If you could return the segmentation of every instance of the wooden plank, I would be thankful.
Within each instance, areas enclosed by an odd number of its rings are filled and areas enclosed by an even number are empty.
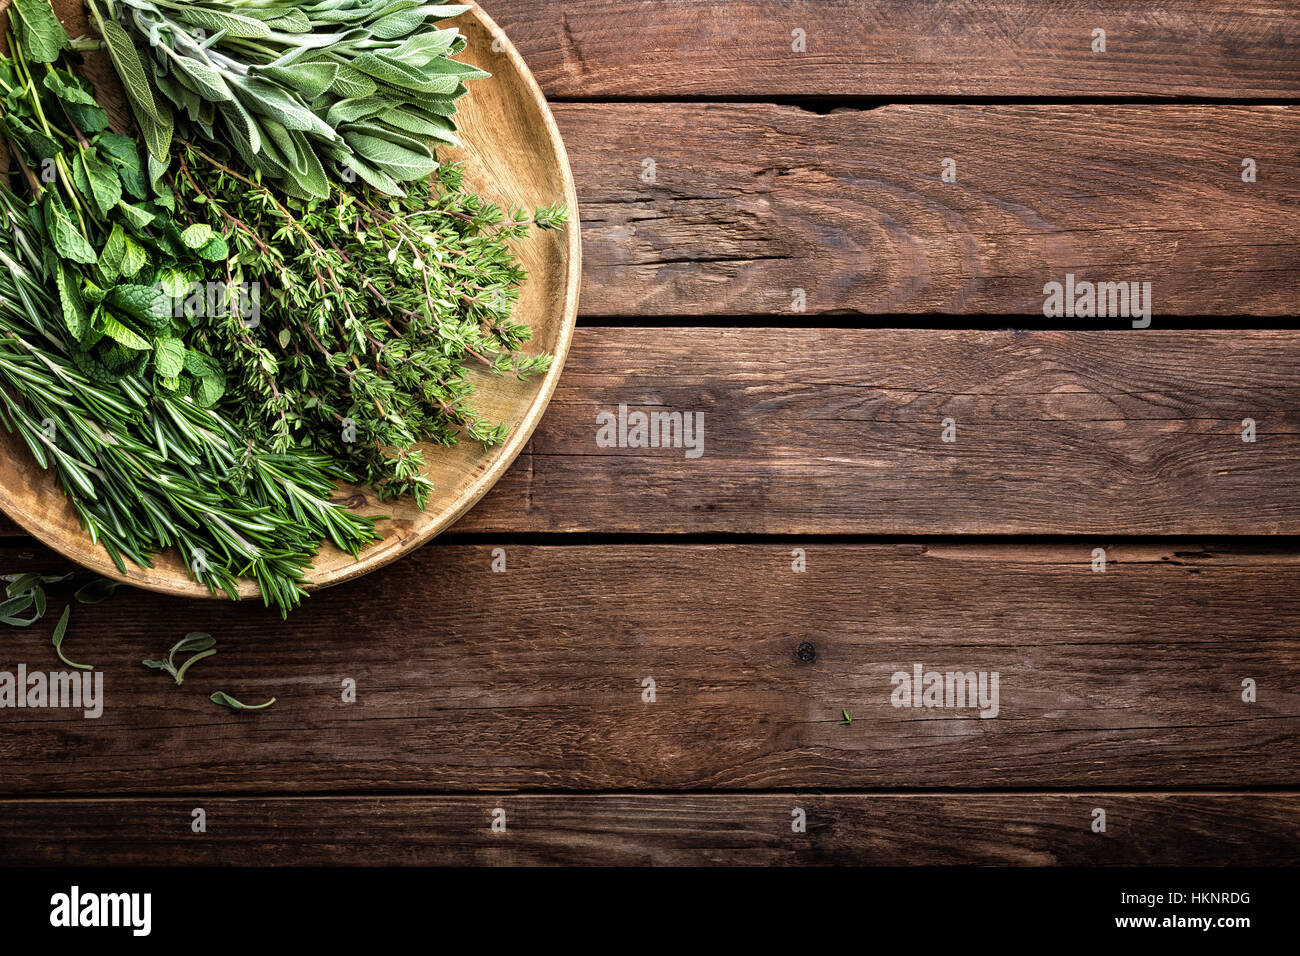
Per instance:
[[[530,0],[494,0],[486,8],[519,48],[549,95],[570,97],[787,96],[793,95],[862,97],[931,95],[1058,96],[1296,96],[1300,88],[1300,12],[1289,0],[1135,0],[994,0],[982,3],[842,0],[571,0],[549,4],[544,14]],[[1106,52],[1093,52],[1094,28],[1106,30]],[[795,52],[795,29],[804,30],[805,52]]]
[[[1300,333],[1290,331],[996,332],[741,329],[579,329],[564,376],[539,429],[513,469],[456,529],[497,534],[521,531],[944,534],[960,533],[1131,534],[1300,534]],[[598,447],[598,414],[617,414],[620,403],[636,410],[703,414],[703,454],[689,459],[685,448]],[[1256,420],[1256,443],[1241,441],[1245,418]],[[956,421],[955,442],[944,443],[942,421]]]
[[[333,793],[580,789],[627,790],[878,788],[1074,788],[1295,786],[1300,767],[1300,553],[1189,543],[1113,543],[1102,539],[1073,546],[951,543],[807,546],[805,572],[793,571],[791,545],[504,547],[505,572],[493,572],[491,545],[431,545],[361,581],[317,594],[286,623],[258,608],[122,592],[104,605],[76,607],[64,648],[70,658],[103,669],[105,706],[96,720],[76,710],[0,709],[0,790],[7,794]],[[895,707],[893,675],[923,671],[998,673],[997,717],[980,717],[978,708]],[[189,630],[207,630],[220,640],[220,654],[195,665],[180,688],[165,674],[139,666]],[[4,632],[2,671],[58,669],[48,638],[62,596],[40,627]],[[218,689],[251,703],[276,696],[274,708],[251,715],[223,710],[206,699]],[[1108,545],[1107,571],[1091,571],[1093,546]],[[11,549],[0,549],[0,568],[22,567]],[[1242,701],[1245,679],[1256,681],[1257,702]],[[356,682],[356,703],[341,698],[347,680]]]
[[[1300,109],[1268,106],[899,105],[818,115],[793,106],[762,104],[571,104],[555,106],[577,179],[584,230],[583,314],[594,316],[770,314],[801,325],[810,317],[795,311],[795,289],[804,289],[806,313],[986,313],[1043,316],[1045,285],[1072,275],[1095,282],[1150,282],[1155,317],[1186,314],[1281,315],[1300,312],[1300,219]],[[1256,161],[1257,182],[1241,181],[1243,157]],[[954,160],[956,182],[942,181],[944,159]]]
[[[0,801],[0,864],[9,865],[694,865],[1226,865],[1290,865],[1300,853],[1300,796],[1293,793],[1235,794],[1141,794],[1097,792],[963,795],[779,794],[541,796],[512,794],[438,797],[230,798]],[[192,833],[193,810],[205,810],[207,832]],[[505,832],[492,832],[489,824],[497,808],[505,812]],[[793,810],[804,810],[807,832],[792,832]],[[1096,808],[1106,812],[1106,832],[1091,831]]]
[[[579,329],[565,373],[540,427],[514,467],[456,531],[501,534],[537,532],[845,534],[1300,534],[1300,333],[1291,331],[997,332],[846,330]],[[688,459],[686,448],[600,447],[598,414],[617,415],[620,403],[635,411],[703,415],[702,455]],[[1242,442],[1242,422],[1256,421],[1256,443]],[[956,422],[955,442],[943,442],[943,422]]]

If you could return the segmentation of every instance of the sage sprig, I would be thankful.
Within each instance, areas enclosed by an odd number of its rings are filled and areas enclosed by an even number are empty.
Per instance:
[[[141,661],[144,666],[165,671],[172,675],[177,685],[182,684],[186,673],[192,665],[217,653],[215,648],[216,640],[209,634],[201,632],[191,632],[171,647],[166,659]],[[175,658],[178,653],[191,655],[178,667],[175,662]]]
[[[401,184],[428,176],[437,166],[429,141],[455,143],[455,101],[466,92],[465,81],[489,75],[452,58],[466,45],[458,30],[436,25],[469,10],[469,6],[428,4],[415,0],[86,0],[125,87],[128,101],[156,163],[168,163],[173,132],[186,141],[204,144],[224,160],[235,156],[292,196],[328,198],[330,180],[350,182],[359,179],[387,194],[403,195]]]
[[[248,711],[265,709],[277,702],[275,696],[262,704],[254,705],[245,704],[224,692],[218,691],[210,695],[209,699],[216,703],[234,710]]]
[[[5,600],[0,603],[0,623],[18,627],[28,627],[40,620],[46,612],[47,602],[44,586],[48,584],[57,583],[67,580],[72,575],[44,575],[33,572],[3,576],[8,582],[5,593]],[[19,617],[31,609],[31,617]]]
[[[67,604],[53,632],[51,643],[61,661],[68,666],[78,669],[87,670],[93,669],[92,665],[76,663],[69,660],[63,653],[62,646],[69,624],[72,605]]]

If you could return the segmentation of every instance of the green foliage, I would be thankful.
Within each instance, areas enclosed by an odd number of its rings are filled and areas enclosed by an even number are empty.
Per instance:
[[[32,572],[2,576],[8,583],[6,587],[5,600],[0,603],[0,622],[11,626],[24,627],[30,626],[42,618],[46,612],[47,602],[44,585],[66,581],[72,575],[45,575]],[[30,610],[32,616],[24,617],[18,616]]]
[[[221,691],[217,691],[210,695],[210,700],[216,703],[234,710],[247,711],[264,709],[273,705],[277,699],[273,697],[264,703],[256,705],[249,705],[242,702]]]
[[[456,142],[451,117],[468,81],[488,74],[451,58],[466,45],[457,29],[439,29],[437,24],[469,10],[467,6],[424,4],[414,0],[308,0],[291,4],[278,0],[86,0],[102,34],[150,151],[159,162],[167,162],[173,124],[178,139],[203,144],[225,161],[237,159],[296,198],[329,199],[331,181],[360,179],[387,194],[402,195],[401,184],[428,176],[437,165],[428,140]]]
[[[19,35],[33,62],[52,63],[69,44],[67,35],[47,0],[13,0],[12,7]]]
[[[201,632],[191,632],[171,647],[166,659],[141,661],[147,667],[163,670],[172,675],[177,685],[182,684],[186,673],[193,664],[216,654],[215,646],[216,641],[211,635]],[[175,658],[178,653],[191,655],[178,667],[175,663]]]
[[[327,457],[296,449],[278,453],[244,435],[224,413],[185,398],[153,390],[131,370],[103,381],[84,371],[42,269],[43,238],[24,201],[0,187],[0,425],[21,437],[40,466],[53,470],[85,526],[124,572],[126,559],[148,568],[153,554],[176,547],[195,579],[234,598],[239,577],[256,581],[266,602],[286,611],[302,598],[302,577],[324,538],[352,555],[375,538],[373,521],[330,502],[336,482],[351,476]],[[22,624],[20,614],[38,600],[34,591],[31,599],[0,606],[0,620]],[[186,351],[182,363],[201,377],[210,358]]]
[[[64,655],[62,647],[70,620],[72,605],[68,603],[65,607],[52,635],[51,643],[55,650],[57,655],[62,662],[69,666],[77,669],[88,670],[92,669],[92,665],[75,663],[71,661]]]
[[[225,241],[206,226],[203,242],[190,242],[191,233],[171,216],[176,202],[166,189],[152,190],[145,176],[146,161],[134,139],[107,130],[107,114],[97,105],[88,82],[63,63],[65,43],[56,50],[46,35],[54,28],[66,37],[56,19],[51,28],[38,11],[50,9],[44,0],[18,5],[20,37],[38,36],[50,59],[38,61],[27,42],[9,35],[11,56],[0,56],[0,127],[14,157],[23,166],[29,201],[40,214],[31,221],[51,253],[41,257],[42,271],[55,290],[76,365],[95,381],[106,382],[127,374],[147,376],[158,356],[168,361],[164,369],[152,368],[155,387],[212,403],[224,390],[224,379],[217,362],[204,378],[175,367],[170,346],[158,347],[161,341],[186,341],[193,329],[176,302],[185,294],[165,295],[160,276],[186,276],[183,285],[219,276],[228,252]]]
[[[178,213],[227,231],[238,273],[261,284],[261,324],[251,329],[233,317],[207,324],[196,337],[208,352],[225,357],[240,403],[241,427],[274,450],[308,449],[340,461],[382,497],[412,493],[423,507],[430,488],[419,443],[453,444],[463,436],[492,445],[505,440],[507,425],[483,419],[473,408],[475,373],[526,377],[549,368],[550,356],[526,354],[529,326],[511,319],[523,273],[510,246],[533,226],[556,229],[566,218],[563,208],[507,212],[463,190],[460,168],[445,165],[421,193],[393,199],[363,188],[348,191],[336,186],[328,200],[279,200],[268,188],[195,150],[181,151],[177,181]]]
[[[375,538],[374,521],[329,502],[338,481],[370,484],[381,497],[412,493],[423,507],[431,488],[420,443],[503,442],[508,425],[483,418],[474,408],[475,380],[483,374],[528,376],[549,368],[550,356],[528,352],[529,327],[511,317],[524,277],[511,246],[532,228],[558,228],[566,209],[503,210],[464,190],[460,168],[436,163],[429,141],[455,143],[455,102],[478,71],[450,58],[465,46],[458,32],[435,24],[466,9],[407,0],[197,0],[87,0],[147,145],[112,131],[45,0],[16,0],[8,55],[0,55],[0,132],[26,184],[18,193],[0,184],[0,424],[20,437],[40,466],[53,472],[88,532],[122,569],[174,547],[198,582],[235,598],[241,578],[255,580],[265,601],[287,612],[303,596],[303,577],[324,540],[353,555]],[[45,613],[39,580],[0,603],[0,621],[24,627]],[[180,682],[186,667],[216,651],[204,646],[177,668],[177,645],[163,667]],[[235,289],[256,292],[255,319],[230,297]],[[219,693],[213,699],[236,710],[252,708]]]

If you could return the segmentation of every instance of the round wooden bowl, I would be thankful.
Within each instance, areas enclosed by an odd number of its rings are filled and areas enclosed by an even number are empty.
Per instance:
[[[327,544],[321,551],[307,579],[312,590],[348,581],[391,562],[439,534],[473,506],[503,474],[527,442],[547,406],[563,366],[575,323],[580,281],[580,240],[575,187],[563,143],[542,93],[519,54],[487,14],[476,8],[452,22],[468,37],[468,48],[457,57],[492,74],[491,78],[471,82],[470,93],[459,101],[458,124],[464,149],[439,148],[439,159],[464,161],[468,187],[506,207],[531,207],[566,202],[571,215],[564,230],[533,233],[515,248],[528,275],[514,316],[532,327],[531,352],[548,352],[556,359],[547,375],[525,383],[511,377],[477,376],[475,404],[488,418],[509,423],[511,433],[503,445],[487,449],[469,439],[453,447],[424,446],[435,490],[423,512],[410,499],[392,499],[379,504],[367,488],[341,487],[337,499],[362,513],[391,516],[377,524],[383,540],[365,549],[357,560]],[[152,569],[128,564],[126,574],[118,571],[105,551],[91,541],[51,474],[38,466],[19,438],[0,429],[0,508],[34,537],[73,561],[104,576],[159,592],[192,597],[210,597],[208,590],[192,580],[176,552],[159,554]],[[90,56],[86,67],[105,106],[120,120],[129,116],[107,57]],[[72,36],[92,35],[80,0],[54,0],[54,7]],[[257,595],[255,584],[243,582],[241,596]]]

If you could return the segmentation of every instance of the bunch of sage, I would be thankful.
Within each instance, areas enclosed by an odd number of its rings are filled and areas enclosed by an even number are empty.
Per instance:
[[[188,141],[205,144],[225,160],[232,153],[292,196],[327,198],[330,179],[361,180],[390,195],[402,195],[401,183],[424,178],[437,167],[429,141],[455,142],[455,101],[466,92],[465,81],[488,74],[452,58],[466,43],[456,28],[440,29],[435,24],[470,9],[464,6],[426,4],[415,0],[86,0],[125,87],[132,109],[155,161],[166,163],[173,132]]]

